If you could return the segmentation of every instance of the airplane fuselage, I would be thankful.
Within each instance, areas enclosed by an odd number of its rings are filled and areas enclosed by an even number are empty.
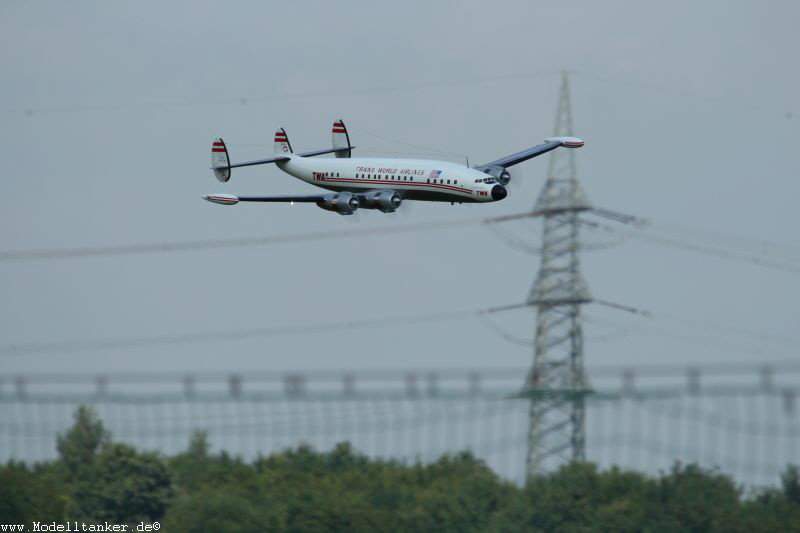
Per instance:
[[[305,182],[331,191],[359,193],[386,190],[396,191],[403,199],[466,203],[491,202],[505,198],[507,190],[491,176],[481,171],[453,163],[440,161],[379,158],[313,158],[292,156],[289,160],[275,162],[281,170]]]

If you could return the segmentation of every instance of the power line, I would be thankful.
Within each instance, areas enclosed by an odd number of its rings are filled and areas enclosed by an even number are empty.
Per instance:
[[[425,150],[430,152],[447,155],[456,156],[460,158],[467,158],[466,154],[461,154],[453,152],[436,149],[420,145],[389,137],[359,128],[350,127],[350,129],[376,138],[411,147]]]
[[[502,240],[511,248],[520,252],[531,255],[541,255],[542,251],[541,247],[530,244],[526,241],[513,235],[509,231],[503,230],[498,224],[491,224],[487,226],[489,230]]]
[[[599,299],[593,299],[593,303],[618,310],[624,311],[649,320],[645,322],[628,322],[588,316],[584,317],[586,321],[598,324],[624,328],[628,331],[640,330],[651,335],[680,340],[695,342],[711,346],[724,347],[729,350],[751,354],[757,350],[744,348],[738,340],[728,338],[732,336],[760,343],[766,343],[792,350],[800,344],[800,338],[791,337],[760,332],[751,329],[687,317],[683,315],[676,315],[668,313],[654,312]],[[663,322],[670,322],[681,326],[698,329],[699,333],[691,333],[687,335],[685,330],[676,329],[664,326]],[[716,336],[714,332],[725,333],[724,337]],[[774,352],[774,347],[766,349]]]
[[[758,101],[734,99],[727,96],[719,97],[706,92],[701,94],[683,89],[661,85],[656,85],[638,81],[624,80],[583,71],[573,72],[581,77],[588,78],[605,83],[628,87],[642,91],[662,93],[686,97],[692,100],[710,102],[718,105],[742,107],[746,107],[764,112],[779,113],[788,119],[798,116],[798,112],[785,108],[781,109],[775,106],[765,106],[760,103],[764,100],[756,100]]]
[[[256,103],[336,96],[398,92],[414,90],[479,84],[520,79],[533,79],[555,74],[557,71],[541,71],[539,72],[521,72],[491,76],[485,76],[433,81],[423,83],[383,85],[359,88],[346,88],[330,90],[299,92],[288,94],[276,94],[254,98],[246,96],[192,100],[170,100],[143,102],[132,102],[67,106],[50,106],[19,108],[13,109],[9,108],[0,110],[0,113],[11,114],[25,114],[29,116],[41,114],[116,111],[131,111],[147,109],[159,109],[185,107],[205,107],[217,105],[244,105]]]
[[[332,90],[297,92],[289,94],[278,93],[266,96],[251,97],[243,96],[189,100],[163,100],[144,102],[125,102],[64,106],[35,106],[0,109],[1,114],[24,114],[28,116],[47,114],[91,112],[133,111],[149,109],[158,109],[200,107],[223,105],[244,105],[274,101],[315,98],[326,96],[337,96],[380,93],[392,93],[425,89],[432,89],[455,86],[473,85],[514,80],[542,78],[560,73],[560,71],[523,72],[445,80],[439,80],[423,83],[382,85],[360,88],[347,88]],[[753,102],[710,96],[680,89],[599,75],[587,72],[572,71],[573,74],[605,83],[620,85],[642,91],[657,92],[687,97],[693,100],[712,102],[727,106],[746,107],[780,114],[790,119],[799,115],[792,110],[764,106]]]
[[[642,334],[678,341],[693,345],[705,346],[718,349],[723,349],[727,352],[734,352],[751,355],[760,351],[769,355],[796,356],[795,345],[784,344],[783,349],[743,346],[740,339],[722,338],[712,335],[705,331],[701,333],[689,333],[671,328],[666,328],[657,324],[646,324],[642,323],[636,324],[592,316],[585,316],[584,320],[589,323],[620,327],[629,327]],[[754,339],[760,341],[765,339]]]
[[[93,351],[107,349],[119,349],[208,342],[225,342],[245,339],[296,335],[402,325],[410,325],[441,322],[467,318],[471,318],[523,308],[528,304],[513,304],[475,310],[428,313],[386,318],[376,318],[327,322],[289,326],[278,326],[206,333],[193,333],[189,334],[144,336],[112,339],[97,339],[66,341],[38,342],[8,345],[0,349],[0,356],[36,354],[59,352]]]
[[[596,250],[610,247],[632,238],[675,249],[698,253],[723,259],[746,262],[757,266],[789,272],[800,273],[800,264],[787,260],[778,260],[767,256],[782,251],[786,254],[800,254],[800,247],[794,245],[769,241],[700,228],[675,227],[652,224],[648,221],[634,216],[598,208],[592,208],[588,212],[634,227],[634,229],[624,229],[584,219],[580,219],[580,224],[596,232],[602,231],[618,237],[615,242],[589,244],[579,244],[581,250]],[[539,255],[543,252],[541,248],[511,234],[509,230],[498,227],[489,228],[512,249],[531,255]],[[684,233],[697,240],[705,239],[714,241],[713,244],[693,242],[684,238],[656,234],[660,232]],[[732,248],[741,245],[760,248],[760,254]],[[501,222],[517,219],[518,215],[511,215],[507,218],[498,216],[496,221]],[[717,243],[722,239],[727,240],[727,247]],[[535,212],[529,216],[539,215]]]
[[[423,231],[452,229],[468,225],[500,223],[512,217],[522,217],[531,216],[529,212],[515,215],[508,215],[501,217],[487,217],[435,222],[428,222],[392,227],[384,227],[360,229],[341,229],[247,238],[198,240],[192,241],[178,241],[159,243],[145,243],[125,245],[109,245],[89,247],[41,249],[0,252],[0,262],[6,262],[45,259],[60,259],[88,257],[140,255],[147,254],[192,251],[299,243],[304,242],[335,239],[360,238],[381,235],[411,233]]]
[[[530,217],[532,213],[520,213],[505,216],[421,224],[391,228],[371,228],[364,230],[337,230],[245,239],[192,241],[89,248],[38,250],[15,252],[0,252],[0,261],[4,261],[140,254],[253,246],[339,238],[346,238],[457,227],[467,224],[484,224],[493,229],[497,223]],[[105,341],[83,341],[71,343],[47,343],[36,345],[22,345],[10,346],[0,351],[0,355],[8,355],[46,351],[67,350],[71,351],[119,348],[217,340],[221,337],[230,338],[244,338],[258,336],[283,335],[327,330],[323,325],[317,325],[316,329],[308,326],[276,328],[214,334],[136,338]],[[704,330],[715,329],[741,336],[749,336],[752,340],[777,342],[775,336],[754,332],[747,333],[739,327],[714,324],[674,316],[659,314],[660,318],[698,327]],[[649,327],[649,333],[676,339],[720,346],[719,339],[715,342],[708,337],[707,333],[700,338],[695,335],[678,334]],[[527,346],[532,341],[514,336],[486,320],[481,321],[487,328],[505,340],[521,346]],[[373,325],[380,325],[380,321],[356,322],[328,324],[329,329],[344,329]],[[796,346],[797,340],[783,337],[779,342],[785,346],[789,343]],[[627,307],[603,301],[597,303],[627,310]],[[473,315],[457,313],[444,319],[455,319]],[[425,316],[419,320],[432,321],[442,317]],[[726,343],[728,348],[741,351],[741,346]],[[609,226],[602,226],[606,230],[617,231]],[[634,310],[640,314],[648,314]],[[749,354],[754,350],[746,350]]]
[[[772,260],[748,252],[734,251],[716,246],[695,243],[682,239],[657,235],[650,233],[642,229],[624,232],[612,226],[582,219],[579,223],[591,230],[618,234],[623,233],[640,240],[667,247],[719,258],[749,263],[754,265],[776,270],[794,273],[800,273],[800,264]]]
[[[666,225],[660,223],[656,225],[648,224],[646,229],[668,233],[675,233],[693,239],[703,239],[726,248],[736,248],[747,247],[757,250],[759,255],[765,256],[779,254],[796,258],[800,255],[800,246],[757,238],[704,228]]]
[[[724,333],[727,335],[733,335],[761,342],[768,342],[782,345],[793,348],[800,346],[800,337],[796,338],[792,337],[761,332],[746,328],[717,323],[711,321],[688,318],[684,315],[677,315],[659,312],[656,316],[659,320],[664,320],[683,325],[703,330],[703,331],[716,330]]]
[[[778,423],[771,421],[744,421],[719,413],[706,411],[695,404],[689,409],[674,403],[665,408],[653,402],[643,402],[642,404],[645,409],[656,415],[675,420],[690,420],[701,422],[707,427],[716,427],[732,433],[757,434],[772,437],[800,437],[800,427],[795,420],[790,420],[790,424]]]

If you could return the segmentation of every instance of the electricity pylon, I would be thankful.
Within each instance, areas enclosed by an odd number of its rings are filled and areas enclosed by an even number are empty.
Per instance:
[[[524,391],[530,399],[526,468],[529,478],[567,460],[583,460],[585,456],[585,395],[589,389],[584,372],[581,306],[593,300],[581,273],[579,261],[579,213],[593,207],[577,181],[574,150],[554,150],[550,156],[547,180],[534,208],[535,213],[543,218],[543,233],[540,270],[526,302],[537,308],[534,360]],[[556,118],[555,136],[573,136],[568,74],[564,72]]]

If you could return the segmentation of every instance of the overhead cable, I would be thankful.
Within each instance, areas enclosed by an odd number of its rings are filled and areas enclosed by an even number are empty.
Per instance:
[[[125,102],[62,106],[32,106],[24,108],[0,109],[0,113],[11,114],[25,114],[29,116],[45,114],[91,112],[126,111],[188,107],[205,107],[217,105],[247,105],[251,103],[258,103],[291,100],[298,100],[328,96],[337,96],[392,92],[478,84],[519,79],[529,79],[542,77],[556,73],[558,71],[541,71],[539,72],[519,72],[499,75],[440,80],[417,83],[402,84],[398,83],[368,87],[348,87],[300,92],[278,93],[265,96],[253,97],[240,96],[234,97],[188,100],[167,100],[144,102]]]
[[[719,258],[744,262],[771,269],[794,273],[800,273],[800,264],[772,260],[748,252],[734,251],[710,245],[694,243],[681,239],[656,235],[648,231],[635,230],[627,232],[622,232],[632,237],[646,242],[676,249],[698,253]],[[589,229],[611,233],[620,233],[619,229],[608,225],[582,219],[580,223]]]
[[[0,356],[48,353],[61,353],[158,346],[164,345],[239,340],[245,339],[331,332],[367,328],[442,322],[467,318],[472,318],[519,309],[528,306],[523,303],[465,311],[437,312],[386,318],[377,318],[323,322],[312,324],[289,325],[226,331],[170,335],[159,335],[109,339],[70,340],[11,344],[0,348]]]
[[[121,245],[110,245],[87,247],[40,249],[12,251],[0,251],[0,262],[20,261],[42,259],[61,259],[85,257],[118,256],[231,248],[285,244],[334,239],[359,238],[381,235],[411,233],[423,231],[449,229],[478,224],[493,224],[516,218],[531,216],[529,212],[506,216],[463,219],[435,222],[427,222],[391,227],[374,227],[358,229],[349,228],[247,238],[214,239]]]

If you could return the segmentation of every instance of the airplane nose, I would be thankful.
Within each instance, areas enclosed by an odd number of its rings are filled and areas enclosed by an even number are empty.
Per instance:
[[[496,201],[504,199],[507,195],[507,189],[501,185],[495,185],[491,190],[491,195],[492,199]]]

